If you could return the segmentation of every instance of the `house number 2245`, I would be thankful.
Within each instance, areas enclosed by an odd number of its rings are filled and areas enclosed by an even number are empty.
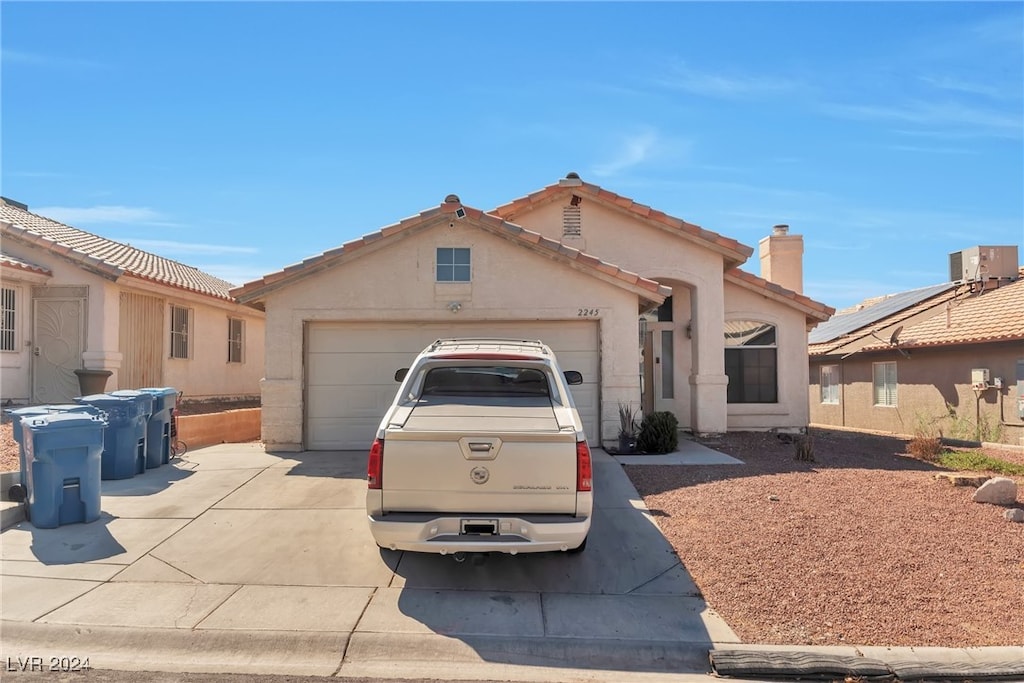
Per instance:
[[[578,308],[578,317],[595,317],[599,315],[599,309],[595,308]]]

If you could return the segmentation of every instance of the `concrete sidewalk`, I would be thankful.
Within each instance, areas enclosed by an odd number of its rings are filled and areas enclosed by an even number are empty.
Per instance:
[[[492,556],[485,564],[377,549],[368,532],[364,509],[366,453],[347,452],[271,454],[257,444],[225,444],[190,452],[183,461],[125,480],[103,482],[103,516],[97,522],[41,531],[24,522],[2,533],[2,658],[88,657],[93,668],[115,670],[532,681],[619,681],[627,671],[631,681],[709,681],[709,649],[748,649],[704,600],[617,461],[601,451],[595,451],[596,509],[588,550],[580,555]],[[1002,659],[1017,652],[1009,648],[970,649],[974,661]],[[905,660],[914,650],[900,647],[871,655]],[[960,658],[967,650],[928,651],[930,657]],[[701,462],[718,457],[707,448],[689,455]]]

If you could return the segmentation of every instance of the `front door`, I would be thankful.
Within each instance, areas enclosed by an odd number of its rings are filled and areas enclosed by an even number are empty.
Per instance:
[[[78,380],[73,370],[81,368],[84,343],[83,299],[34,298],[33,322],[32,403],[66,403],[80,394]]]

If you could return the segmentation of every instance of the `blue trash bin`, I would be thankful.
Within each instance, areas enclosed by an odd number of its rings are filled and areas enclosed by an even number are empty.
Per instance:
[[[105,420],[105,413],[92,406],[77,404],[59,404],[57,405],[44,405],[5,410],[7,414],[12,416],[12,434],[14,439],[19,446],[19,483],[21,487],[19,494],[23,496],[26,494],[27,480],[27,466],[23,441],[22,420],[27,417],[56,413],[81,412],[100,416]],[[13,494],[11,500],[18,500],[17,494]]]
[[[146,464],[147,468],[157,467],[170,461],[170,437],[171,413],[175,407],[177,395],[176,389],[169,387],[154,388],[154,387],[138,389],[141,392],[149,394],[153,397],[152,413],[148,421],[147,430],[147,441]]]
[[[101,416],[71,412],[24,417],[23,432],[27,466],[27,519],[38,528],[54,528],[62,525],[95,521],[100,515],[101,456],[104,442],[105,423]]]
[[[132,396],[118,396],[110,394],[96,394],[73,399],[78,403],[93,406],[107,413],[107,427],[104,433],[104,442],[102,456],[101,478],[105,480],[130,478],[145,471],[146,425],[147,414],[141,411],[141,403]]]
[[[136,402],[138,419],[140,420],[143,436],[146,441],[144,448],[146,460],[144,464],[144,468],[155,467],[155,465],[151,465],[148,460],[149,456],[148,435],[148,423],[153,411],[154,396],[152,394],[143,392],[138,390],[115,390],[107,393],[113,396],[132,398]]]

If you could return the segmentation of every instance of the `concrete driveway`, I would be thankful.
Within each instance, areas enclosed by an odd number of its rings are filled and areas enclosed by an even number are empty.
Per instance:
[[[364,510],[365,452],[266,453],[259,444],[226,444],[190,452],[183,461],[126,480],[102,482],[102,519],[43,531],[24,522],[2,534],[3,657],[88,657],[93,668],[136,670],[439,678],[491,678],[505,680],[619,680],[623,671],[635,672],[631,679],[704,680],[711,644],[739,642],[727,624],[708,608],[620,466],[602,451],[595,451],[596,511],[587,551],[579,555],[491,556],[485,564],[378,549],[368,532]]]

